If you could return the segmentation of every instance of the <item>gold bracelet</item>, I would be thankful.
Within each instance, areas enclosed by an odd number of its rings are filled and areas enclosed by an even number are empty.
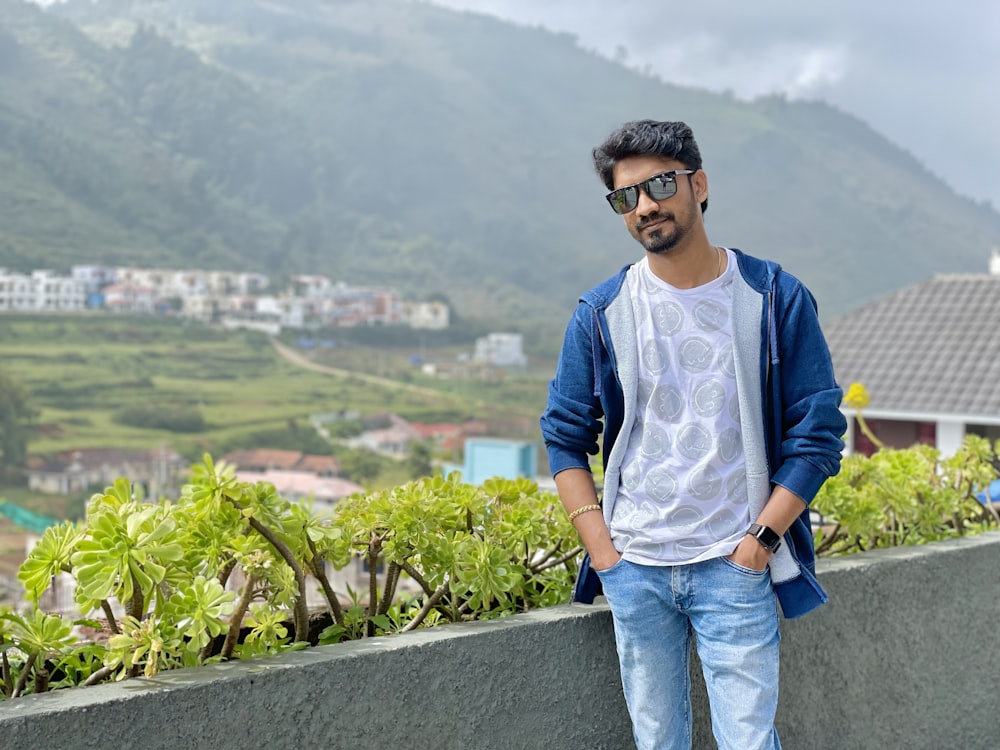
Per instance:
[[[589,504],[578,508],[569,514],[569,520],[571,523],[580,515],[587,512],[595,510],[601,510],[601,506],[597,504]]]

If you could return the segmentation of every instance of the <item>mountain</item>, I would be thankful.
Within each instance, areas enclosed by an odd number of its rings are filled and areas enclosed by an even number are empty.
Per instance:
[[[250,213],[250,207],[231,206],[224,196],[200,195],[194,190],[198,164],[181,156],[155,137],[136,115],[121,91],[118,75],[128,58],[98,46],[69,24],[48,17],[31,5],[6,1],[0,4],[0,151],[4,172],[0,193],[0,263],[19,270],[47,266],[66,271],[71,263],[140,261],[149,263],[192,262],[241,263],[241,253],[234,251]]]
[[[642,253],[603,201],[604,188],[591,170],[590,149],[623,120],[648,117],[689,121],[699,139],[711,185],[710,235],[714,241],[778,260],[813,288],[825,316],[836,315],[891,290],[941,271],[984,271],[991,246],[1000,242],[1000,213],[957,195],[913,158],[857,119],[823,104],[768,98],[748,103],[643,76],[580,48],[573,37],[404,0],[74,0],[44,9],[18,0],[0,2],[0,266],[68,268],[72,263],[99,262],[245,268],[275,275],[317,271],[348,282],[395,285],[412,294],[446,294],[462,314],[526,333],[536,350],[552,350],[578,294]]]

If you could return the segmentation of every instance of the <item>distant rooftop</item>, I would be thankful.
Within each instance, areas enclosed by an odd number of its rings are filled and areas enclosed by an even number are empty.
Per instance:
[[[242,470],[258,472],[277,469],[303,471],[322,476],[333,476],[339,472],[339,462],[333,456],[325,455],[306,454],[300,451],[273,449],[250,449],[233,451],[223,456],[221,460]]]
[[[991,274],[942,274],[903,289],[823,326],[832,353],[836,378],[845,390],[852,382],[862,382],[870,395],[869,411],[881,411],[970,416],[984,423],[1000,423],[1000,276]]]

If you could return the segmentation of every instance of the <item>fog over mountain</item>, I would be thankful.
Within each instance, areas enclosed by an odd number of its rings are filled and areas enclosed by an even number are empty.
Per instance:
[[[517,22],[575,34],[580,44],[671,82],[733,93],[742,99],[780,92],[797,99],[821,99],[859,117],[917,157],[958,192],[976,200],[987,200],[1000,209],[1000,38],[1000,4],[994,0],[961,0],[955,3],[915,3],[904,0],[846,0],[836,3],[804,3],[793,0],[763,0],[751,3],[728,0],[662,4],[630,0],[608,3],[592,0],[432,0],[438,5],[490,14]]]
[[[637,258],[638,248],[606,205],[589,159],[591,148],[623,119],[684,117],[698,133],[711,183],[713,209],[708,215],[712,240],[779,261],[815,292],[822,314],[831,317],[937,272],[981,272],[1000,237],[1000,211],[957,193],[959,154],[975,139],[965,130],[939,138],[951,165],[934,166],[846,109],[814,97],[855,64],[849,55],[806,54],[785,80],[762,64],[742,66],[765,83],[727,95],[654,75],[611,22],[598,39],[624,48],[599,54],[571,34],[412,0],[75,0],[43,9],[22,0],[0,0],[0,266],[20,271],[43,267],[62,273],[80,262],[174,268],[239,268],[281,277],[316,272],[351,284],[391,286],[413,299],[446,297],[469,330],[523,331],[533,352],[546,354],[557,345],[577,294]],[[665,37],[686,43],[699,38],[695,26]],[[787,94],[763,96],[771,81],[784,81]],[[766,37],[764,29],[743,31],[748,40]]]

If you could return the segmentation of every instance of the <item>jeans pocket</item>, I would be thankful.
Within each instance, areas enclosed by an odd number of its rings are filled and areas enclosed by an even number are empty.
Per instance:
[[[757,578],[765,576],[768,572],[768,568],[766,567],[762,570],[757,570],[745,567],[738,564],[726,557],[721,557],[724,564],[741,574]]]
[[[608,568],[602,570],[594,569],[600,579],[604,580],[606,576],[612,575],[624,568],[628,564],[624,558],[620,558],[615,564]]]

